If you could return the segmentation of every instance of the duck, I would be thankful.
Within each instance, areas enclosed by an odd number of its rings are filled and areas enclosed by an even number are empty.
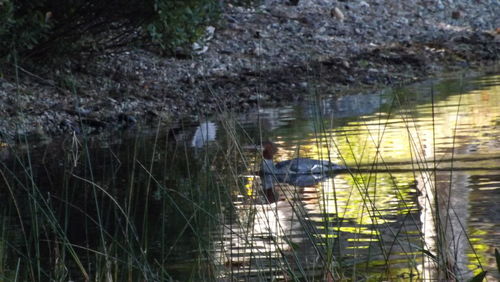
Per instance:
[[[261,172],[265,174],[286,175],[322,174],[335,171],[346,170],[345,166],[335,164],[326,160],[318,160],[307,158],[296,158],[280,162],[274,163],[273,157],[278,151],[278,147],[272,142],[267,141],[262,143],[263,149],[263,159],[261,167]]]

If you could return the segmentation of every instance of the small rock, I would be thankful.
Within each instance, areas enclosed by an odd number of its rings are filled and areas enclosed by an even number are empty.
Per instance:
[[[228,23],[237,23],[238,21],[237,19],[229,15],[226,15],[226,19]]]
[[[192,45],[192,49],[195,54],[198,55],[205,53],[208,49],[208,46],[204,45],[199,44],[201,43],[195,42]]]
[[[456,10],[454,11],[453,11],[451,15],[453,19],[458,19],[462,16],[461,15],[460,11]]]
[[[117,118],[119,122],[129,124],[135,124],[137,123],[137,119],[133,116],[129,114],[121,113],[119,114],[118,114]]]
[[[77,115],[81,115],[84,116],[89,115],[92,111],[88,109],[86,109],[82,107],[75,107],[75,111],[74,111]]]
[[[256,101],[260,100],[261,96],[260,98],[260,95],[250,95],[252,96],[248,97],[248,101]]]
[[[265,51],[261,44],[255,44],[255,45],[254,49],[250,52],[254,55],[258,57],[262,56],[265,52]]]
[[[345,68],[349,69],[350,67],[350,65],[348,61],[346,60],[342,60],[342,64]]]
[[[445,7],[441,0],[438,0],[437,4],[437,8],[441,10],[445,8]]]
[[[344,15],[341,10],[337,7],[336,7],[332,9],[330,13],[331,13],[331,16],[335,18],[341,22],[345,21],[344,20]]]
[[[211,26],[207,26],[205,30],[205,34],[203,39],[204,41],[208,41],[212,39],[214,35],[215,31],[215,27]]]

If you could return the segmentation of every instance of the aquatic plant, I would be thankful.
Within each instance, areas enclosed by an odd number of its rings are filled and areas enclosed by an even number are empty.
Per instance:
[[[314,281],[399,279],[406,280],[444,279],[481,281],[486,275],[497,275],[482,265],[487,250],[475,251],[482,246],[472,239],[475,231],[463,225],[465,207],[459,206],[463,185],[461,172],[490,166],[487,158],[479,160],[481,167],[475,167],[456,150],[462,106],[475,104],[459,90],[448,101],[434,92],[433,87],[428,89],[430,103],[412,104],[411,91],[393,91],[390,96],[377,96],[382,106],[368,118],[340,120],[327,112],[326,101],[317,93],[312,107],[308,108],[310,119],[298,118],[292,128],[269,129],[265,116],[257,115],[254,126],[247,126],[235,113],[227,112],[221,102],[221,111],[210,126],[216,132],[198,142],[188,140],[197,131],[180,125],[160,126],[147,132],[147,136],[115,136],[103,142],[86,135],[69,137],[51,145],[38,148],[25,140],[8,149],[8,155],[0,163],[0,196],[3,202],[0,211],[0,281],[22,281],[113,280],[117,281],[212,280],[310,280]],[[300,187],[284,183],[273,183],[278,201],[270,204],[262,194],[262,177],[257,173],[262,156],[256,145],[270,138],[281,146],[278,158],[310,157],[328,160],[349,167],[342,175],[329,175],[317,184],[309,187]],[[441,140],[446,140],[446,150],[439,150]],[[497,264],[500,259],[496,250]]]

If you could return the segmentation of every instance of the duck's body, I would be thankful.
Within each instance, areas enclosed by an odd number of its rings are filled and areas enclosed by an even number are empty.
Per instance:
[[[295,158],[295,159],[274,163],[273,161],[268,159],[264,159],[261,168],[264,173],[281,175],[284,174],[294,174],[298,175],[303,174],[318,174],[341,170],[346,168],[324,160],[317,160],[306,158]]]
[[[263,154],[264,157],[261,168],[261,171],[268,174],[284,175],[285,174],[289,175],[292,174],[296,175],[307,174],[317,174],[324,173],[346,169],[344,166],[337,165],[326,160],[317,160],[306,158],[297,158],[290,160],[274,163],[272,158],[277,151],[277,146],[270,142],[266,142],[264,145],[264,149]]]
[[[278,170],[284,170],[290,173],[297,174],[315,174],[329,172],[344,169],[344,167],[337,165],[326,160],[317,160],[306,158],[295,158],[295,159],[279,162],[275,165]]]

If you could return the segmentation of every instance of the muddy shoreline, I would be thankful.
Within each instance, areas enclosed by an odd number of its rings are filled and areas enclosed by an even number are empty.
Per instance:
[[[116,52],[69,59],[49,69],[19,67],[17,76],[6,75],[0,79],[0,141],[7,142],[28,138],[37,140],[86,132],[97,134],[143,125],[175,122],[182,118],[194,119],[223,111],[247,111],[259,106],[277,106],[300,100],[312,93],[323,95],[342,95],[350,92],[411,83],[451,71],[470,72],[487,69],[494,73],[499,73],[500,41],[500,21],[495,15],[500,14],[500,4],[495,1],[404,1],[388,0],[358,1],[325,1],[301,0],[298,6],[290,6],[287,1],[269,1],[258,7],[226,6],[220,22],[197,47],[202,47],[199,55],[166,59],[153,50],[130,48]]]

